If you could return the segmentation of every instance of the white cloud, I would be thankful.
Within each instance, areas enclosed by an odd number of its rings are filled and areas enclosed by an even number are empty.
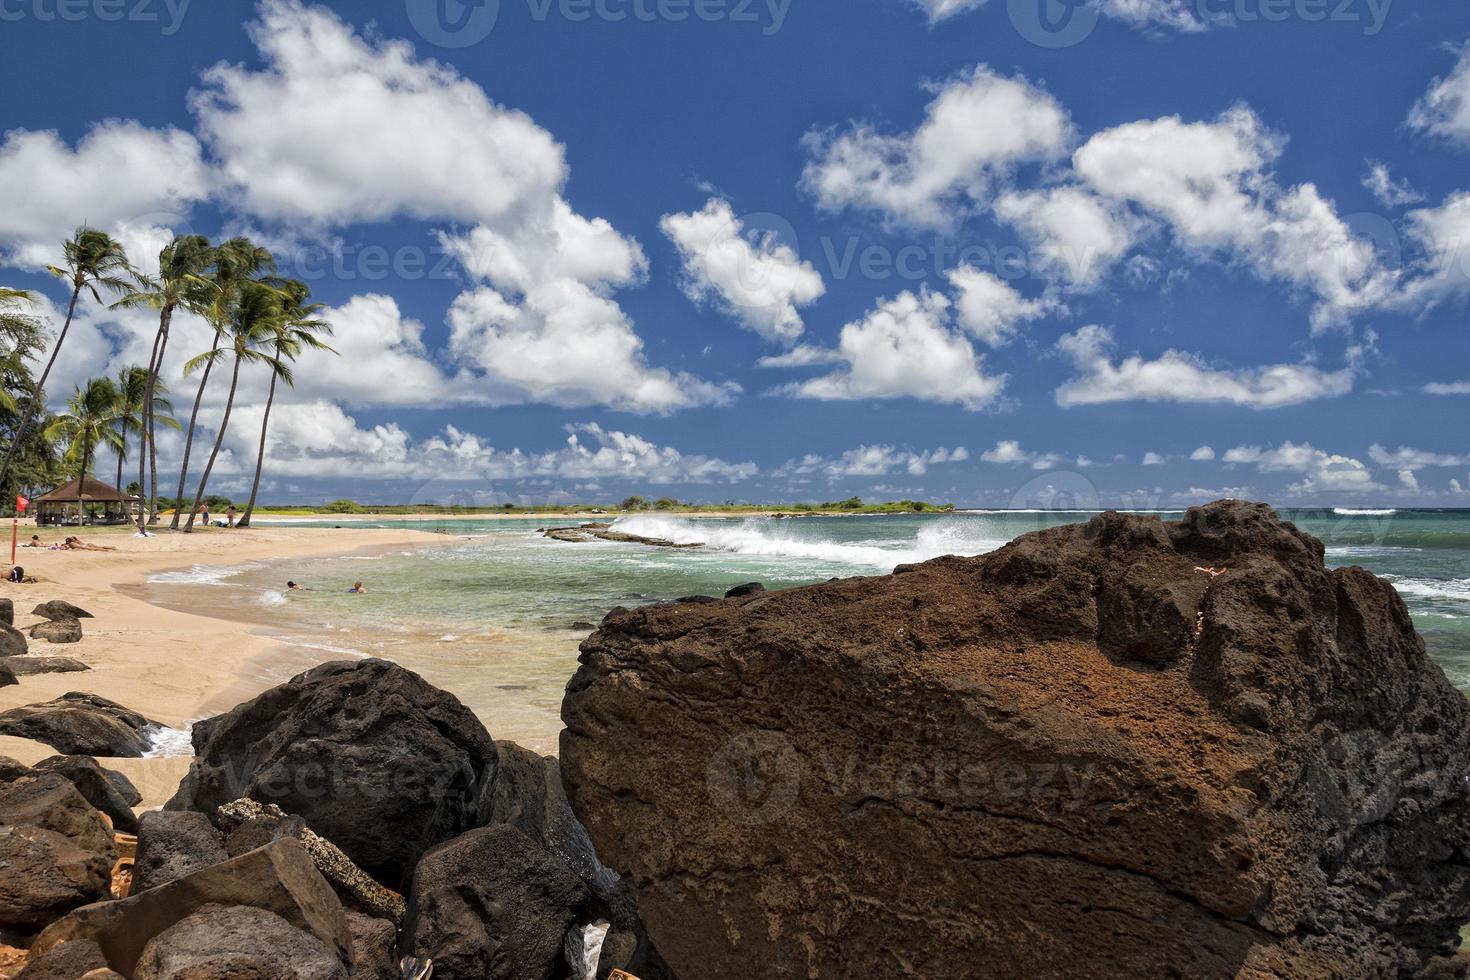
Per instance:
[[[1281,189],[1270,169],[1285,144],[1247,107],[1235,107],[1211,122],[1184,123],[1178,116],[1133,122],[1097,133],[1074,153],[1076,172],[1097,192],[1138,206],[1167,221],[1180,248],[1205,255],[1218,252],[1242,262],[1262,279],[1283,281],[1311,292],[1317,299],[1311,314],[1314,328],[1330,326],[1388,299],[1394,287],[1394,276],[1382,266],[1371,243],[1353,232],[1311,183]]]
[[[266,65],[262,71],[222,61],[202,74],[203,86],[190,97],[200,133],[217,156],[239,208],[266,219],[317,221],[325,225],[388,219],[396,215],[487,223],[510,219],[527,201],[538,204],[556,193],[568,174],[561,146],[525,114],[494,104],[477,85],[441,63],[417,60],[408,41],[368,42],[328,9],[291,0],[263,0],[249,32]]]
[[[1416,191],[1404,180],[1394,180],[1386,164],[1379,162],[1370,162],[1369,170],[1363,179],[1362,183],[1383,207],[1394,208],[1424,200],[1424,195]]]
[[[1023,449],[1017,440],[1002,440],[992,449],[981,454],[982,461],[998,464],[1009,465],[1029,464],[1034,470],[1049,470],[1061,462],[1061,457],[1054,453],[1040,453]],[[1078,466],[1091,465],[1091,460],[1083,464],[1084,457],[1079,457]]]
[[[1212,461],[1216,458],[1216,454],[1212,447],[1206,445],[1198,448],[1191,453],[1190,460],[1195,461]]]
[[[955,305],[957,322],[969,333],[991,347],[1001,347],[1013,338],[1020,323],[1036,319],[1056,310],[1059,304],[1047,299],[1028,300],[996,275],[968,266],[962,266],[949,273],[949,281],[956,290]]]
[[[1453,478],[1449,480],[1449,486],[1452,493],[1460,494],[1465,492],[1462,485],[1458,479]]]
[[[1321,398],[1339,397],[1351,391],[1356,373],[1357,349],[1350,349],[1349,365],[1337,371],[1325,371],[1310,364],[1280,364],[1254,368],[1228,369],[1212,368],[1197,355],[1170,349],[1151,362],[1136,354],[1114,362],[1113,337],[1109,329],[1092,324],[1061,338],[1057,347],[1072,361],[1079,374],[1056,389],[1056,400],[1062,407],[1128,401],[1235,404],[1255,409],[1270,409]]]
[[[1007,377],[985,375],[982,356],[977,356],[969,341],[949,328],[948,299],[923,289],[918,295],[905,291],[892,300],[884,300],[861,320],[843,326],[837,349],[824,349],[803,345],[786,354],[760,360],[764,367],[803,367],[822,364],[840,365],[835,372],[784,387],[786,393],[797,397],[827,400],[910,398],[961,405],[973,411],[993,403],[1004,387]]]
[[[1407,490],[1413,491],[1417,491],[1419,487],[1418,481],[1413,470],[1406,469],[1398,471],[1398,478],[1402,487]]]
[[[639,436],[587,423],[566,426],[569,435],[564,447],[541,452],[495,449],[485,438],[450,426],[434,436],[418,441],[395,422],[364,428],[334,403],[315,401],[292,405],[288,411],[273,412],[267,447],[269,469],[272,475],[290,477],[419,480],[523,480],[545,478],[573,480],[618,479],[656,484],[741,482],[759,474],[752,463],[733,464],[715,458],[685,455],[670,447],[659,446]],[[241,406],[226,438],[236,457],[253,459],[261,406]]]
[[[1287,489],[1300,493],[1325,492],[1355,492],[1381,490],[1382,486],[1374,481],[1367,467],[1358,459],[1317,450],[1309,443],[1298,444],[1287,441],[1275,448],[1264,448],[1253,446],[1238,446],[1224,453],[1223,461],[1228,464],[1253,464],[1262,472],[1295,472],[1303,474],[1303,479]]]
[[[1167,461],[1165,457],[1158,453],[1150,451],[1145,454],[1142,460],[1142,465],[1147,466],[1158,466],[1165,465]]]
[[[1424,392],[1433,395],[1447,396],[1456,395],[1470,395],[1470,381],[1457,381],[1448,383],[1432,382],[1423,386]]]
[[[963,447],[947,448],[916,452],[900,450],[888,445],[864,445],[833,458],[812,454],[790,461],[773,472],[772,476],[787,477],[820,474],[832,479],[855,477],[881,476],[900,471],[913,476],[926,475],[930,466],[967,461],[970,453]]]
[[[811,304],[826,291],[821,276],[808,262],[802,262],[792,248],[767,236],[752,240],[726,200],[710,199],[702,211],[664,215],[660,227],[678,249],[683,261],[685,294],[695,303],[716,299],[727,314],[766,339],[793,344],[804,330],[799,308]]]
[[[321,317],[334,327],[334,336],[326,339],[338,354],[307,350],[295,370],[298,385],[306,395],[339,399],[351,405],[432,406],[475,400],[467,378],[450,376],[434,362],[422,339],[423,324],[404,316],[393,298],[378,293],[356,296],[339,307],[323,311]]]
[[[1141,223],[1113,203],[1074,185],[1043,190],[1007,192],[995,201],[995,213],[999,219],[1015,227],[1036,251],[1037,270],[1055,280],[1079,289],[1094,289],[1106,274],[1129,251],[1141,229]]]
[[[211,179],[196,138],[176,129],[151,129],[132,121],[109,120],[93,127],[71,148],[53,131],[12,130],[0,145],[0,188],[5,188],[0,214],[0,247],[7,251],[7,263],[34,269],[61,261],[61,245],[83,222],[115,235],[129,248],[129,255],[142,269],[156,263],[158,252],[169,237],[159,229],[184,222],[190,206],[208,196]]]
[[[803,142],[811,156],[801,182],[823,210],[868,209],[882,213],[891,224],[925,227],[946,227],[974,204],[985,202],[992,184],[1022,163],[1057,159],[1072,141],[1072,128],[1066,113],[1053,97],[1020,77],[1004,77],[982,65],[941,85],[920,126],[909,134],[885,135],[867,123],[809,134]]]
[[[1456,63],[1448,74],[1434,80],[1426,94],[1415,104],[1410,113],[1408,122],[1411,127],[1433,135],[1457,141],[1470,140],[1470,47],[1461,47]]]
[[[464,292],[455,301],[449,313],[451,353],[478,372],[477,381],[488,404],[540,402],[567,407],[603,405],[635,412],[669,412],[696,405],[729,403],[738,386],[712,384],[689,375],[647,365],[642,342],[619,305],[578,280],[562,279],[534,287],[517,300],[486,286]]]
[[[930,23],[934,24],[959,14],[978,9],[986,4],[987,0],[909,0],[927,15]]]
[[[1403,287],[1395,303],[1401,308],[1415,310],[1429,308],[1446,299],[1465,296],[1470,290],[1470,192],[1459,191],[1451,194],[1439,206],[1416,209],[1406,214],[1405,238],[1421,252],[1413,268],[1414,275]]]
[[[1378,444],[1370,446],[1369,457],[1377,464],[1384,467],[1410,471],[1430,467],[1456,467],[1470,464],[1470,455],[1444,454],[1403,446],[1391,451]]]

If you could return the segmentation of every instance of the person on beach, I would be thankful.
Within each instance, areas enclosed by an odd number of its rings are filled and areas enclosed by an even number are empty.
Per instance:
[[[39,535],[33,535],[27,543],[21,546],[27,548],[43,548],[47,546],[40,540]]]
[[[232,503],[227,510],[227,527],[234,529],[236,521],[236,508]]]
[[[210,514],[208,506],[206,504],[202,509],[202,518],[204,526],[210,526]]]
[[[354,584],[352,588],[348,590],[349,594],[366,594],[366,590],[362,582],[359,581]]]
[[[67,538],[61,547],[66,550],[113,552],[119,550],[114,546],[101,546],[83,542],[82,540],[73,536]]]

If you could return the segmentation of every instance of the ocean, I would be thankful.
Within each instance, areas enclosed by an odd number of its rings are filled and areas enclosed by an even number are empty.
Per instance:
[[[887,574],[894,566],[949,554],[985,553],[1028,531],[1087,520],[1093,512],[979,511],[942,515],[696,519],[651,514],[618,520],[617,530],[706,546],[680,551],[606,542],[571,544],[545,539],[537,529],[571,523],[531,519],[438,522],[433,518],[355,522],[353,526],[443,529],[453,538],[440,546],[382,554],[226,567],[204,567],[153,576],[149,600],[171,607],[242,619],[323,659],[386,655],[457,695],[479,715],[495,737],[515,740],[542,752],[555,752],[563,687],[576,668],[577,645],[608,610],[699,594],[717,595],[749,581],[780,589],[847,576]],[[1470,694],[1470,511],[1338,509],[1281,513],[1324,541],[1329,565],[1361,565],[1393,582],[1403,596],[1432,656],[1456,685]],[[365,582],[366,595],[347,593],[355,581]],[[286,592],[288,579],[303,584],[309,591]],[[331,521],[292,521],[299,526],[333,526]]]

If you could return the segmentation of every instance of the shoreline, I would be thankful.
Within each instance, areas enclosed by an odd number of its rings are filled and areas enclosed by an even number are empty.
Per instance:
[[[194,721],[220,714],[291,676],[334,657],[263,633],[258,623],[153,603],[145,597],[151,576],[200,566],[225,566],[282,560],[327,558],[388,549],[441,547],[456,538],[411,529],[274,527],[264,524],[239,533],[214,528],[187,535],[162,530],[143,540],[122,529],[82,529],[83,540],[117,547],[112,553],[19,549],[16,561],[42,581],[24,586],[6,582],[1,596],[15,601],[15,626],[24,632],[39,619],[29,613],[33,605],[53,599],[66,599],[95,614],[83,622],[84,638],[74,645],[30,640],[29,655],[76,658],[92,668],[85,672],[26,676],[16,685],[0,688],[0,710],[51,700],[70,691],[90,692],[117,702],[169,728],[182,729]],[[143,795],[142,809],[159,807],[173,794],[191,759],[188,755],[139,759],[105,759],[104,764],[129,776]],[[0,754],[30,765],[57,753],[48,745],[27,739],[0,735]],[[77,529],[35,529],[46,541],[78,533]]]

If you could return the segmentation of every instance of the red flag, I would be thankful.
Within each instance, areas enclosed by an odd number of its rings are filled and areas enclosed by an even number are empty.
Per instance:
[[[16,507],[17,513],[25,513],[31,500],[23,496],[17,494],[16,503]]]

